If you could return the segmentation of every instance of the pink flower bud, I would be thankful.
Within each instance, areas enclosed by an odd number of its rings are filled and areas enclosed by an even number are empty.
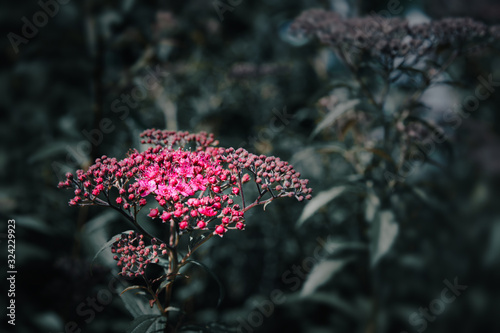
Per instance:
[[[249,181],[250,179],[250,175],[248,174],[244,174],[242,177],[242,183],[245,183]]]
[[[217,226],[214,232],[214,234],[216,234],[222,237],[223,235],[226,231],[226,230],[222,225],[218,225],[220,226]]]
[[[158,217],[159,213],[159,210],[156,208],[152,208],[154,209],[150,209],[150,213],[147,215],[153,219],[156,219],[154,218]]]

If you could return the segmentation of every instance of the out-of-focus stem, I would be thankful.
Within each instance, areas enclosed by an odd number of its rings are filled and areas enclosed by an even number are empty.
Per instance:
[[[242,201],[243,211],[245,211],[245,205],[246,207],[245,200],[243,189],[241,178],[241,172],[239,172],[238,175],[238,183],[241,194]]]

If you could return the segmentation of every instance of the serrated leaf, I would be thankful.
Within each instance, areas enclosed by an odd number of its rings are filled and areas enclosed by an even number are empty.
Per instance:
[[[344,259],[336,259],[326,260],[319,263],[315,265],[313,269],[307,278],[300,293],[301,297],[304,297],[313,294],[316,290],[334,277],[348,262],[352,261],[352,258],[348,258]]]
[[[380,210],[372,225],[371,255],[371,264],[373,268],[383,256],[388,252],[395,240],[398,234],[399,226],[396,220],[394,213],[390,210]]]
[[[129,333],[150,333],[154,332],[154,330],[150,330],[151,328],[156,329],[155,324],[158,319],[162,318],[162,316],[156,315],[144,315],[136,318],[134,320],[131,325],[131,328],[126,332]]]
[[[346,187],[344,186],[336,186],[327,191],[323,191],[314,196],[306,205],[303,211],[296,224],[296,227],[299,227],[318,210],[325,205],[340,195],[345,191]]]
[[[359,99],[355,99],[342,103],[341,103],[334,107],[323,119],[316,127],[313,131],[310,137],[312,138],[324,129],[334,123],[341,115],[350,110],[354,108],[360,101]]]
[[[208,267],[204,264],[195,260],[188,260],[187,263],[191,263],[196,265],[202,268],[212,276],[217,283],[219,288],[219,296],[216,307],[219,307],[224,297],[224,289],[222,283],[215,273]]]

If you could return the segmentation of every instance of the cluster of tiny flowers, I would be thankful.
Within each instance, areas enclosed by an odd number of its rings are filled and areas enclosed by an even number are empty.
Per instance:
[[[296,172],[292,166],[276,157],[258,156],[241,149],[213,147],[216,143],[212,134],[148,130],[141,135],[146,143],[157,144],[143,152],[131,151],[127,157],[121,161],[103,156],[85,172],[79,169],[75,176],[70,173],[66,175],[67,179],[58,186],[62,188],[74,188],[75,197],[70,200],[70,205],[92,205],[111,206],[134,215],[146,205],[150,199],[154,199],[155,207],[150,209],[148,215],[151,219],[175,225],[180,234],[194,230],[212,230],[214,234],[221,236],[229,229],[244,229],[244,203],[242,199],[242,185],[253,178],[259,189],[259,199],[266,193],[270,193],[271,198],[284,197],[294,197],[298,200],[310,199],[312,190],[307,187],[308,181],[300,178],[300,173]],[[195,142],[197,148],[193,150],[183,149],[184,145]]]
[[[121,268],[121,275],[129,277],[135,277],[143,275],[148,264],[153,263],[157,263],[159,260],[159,256],[167,255],[166,244],[160,243],[155,239],[151,239],[151,246],[146,246],[144,240],[144,236],[131,231],[127,234],[122,234],[121,237],[117,237],[111,248],[111,252],[114,254],[113,259],[117,261],[117,265]]]
[[[215,139],[213,134],[204,132],[196,133],[190,133],[186,131],[173,131],[153,129],[148,129],[140,134],[141,142],[143,144],[149,144],[160,145],[172,148],[178,147],[179,148],[185,148],[188,143],[195,143],[197,150],[202,150],[211,145],[217,145],[218,143]]]
[[[308,179],[301,179],[299,173],[287,162],[273,156],[257,155],[250,153],[242,148],[235,149],[231,148],[226,149],[222,148],[218,148],[217,153],[228,166],[229,169],[235,174],[246,171],[241,177],[243,182],[249,181],[252,177],[259,188],[260,196],[267,192],[274,198],[281,197],[294,197],[299,201],[311,199],[312,189],[307,187],[308,183]]]
[[[215,227],[215,233],[221,236],[226,232],[230,225],[235,224],[234,228],[243,229],[243,213],[238,204],[231,198],[240,194],[240,189],[237,185],[237,177],[229,170],[222,167],[221,162],[205,151],[199,151],[193,152],[180,149],[173,151],[165,147],[158,146],[139,156],[144,157],[143,167],[138,176],[138,181],[130,186],[135,189],[137,195],[143,197],[152,194],[160,206],[150,210],[148,216],[154,219],[158,218],[164,222],[177,221],[181,232],[194,229],[207,229],[210,222],[220,218],[221,224]]]
[[[362,52],[369,52],[372,56],[393,58],[414,55],[422,56],[440,50],[445,46],[463,52],[474,49],[479,45],[483,46],[498,39],[497,29],[489,28],[484,24],[468,18],[449,18],[410,26],[406,20],[399,18],[387,18],[377,15],[360,18],[343,18],[333,12],[317,9],[304,11],[294,22],[291,27],[292,33],[307,35],[314,35],[323,43],[350,54]]]
[[[237,185],[236,176],[220,165],[221,161],[203,151],[186,151],[181,149],[173,150],[160,146],[152,147],[141,153],[135,151],[123,160],[118,162],[105,156],[96,160],[87,172],[77,171],[76,179],[72,174],[67,174],[67,180],[59,183],[59,187],[75,187],[75,197],[69,201],[70,205],[80,205],[93,204],[106,206],[115,204],[127,211],[139,209],[146,205],[151,195],[160,206],[150,209],[148,216],[154,219],[158,218],[163,222],[176,221],[181,232],[196,229],[207,230],[210,222],[220,218],[221,224],[213,228],[215,233],[221,236],[230,228],[244,229],[243,213],[232,197],[239,195],[240,189]],[[117,188],[117,197],[112,201],[109,193],[111,188]]]
[[[74,188],[74,198],[69,201],[69,205],[87,205],[91,204],[102,205],[110,205],[110,200],[109,193],[110,189],[114,187],[119,189],[120,197],[116,199],[117,203],[122,204],[125,209],[129,209],[131,205],[122,197],[127,193],[124,188],[127,183],[136,176],[139,171],[139,165],[133,157],[139,153],[135,152],[129,157],[119,161],[114,158],[110,158],[105,155],[95,160],[95,164],[91,165],[87,171],[77,170],[76,175],[69,173],[66,174],[66,180],[58,184],[58,188]],[[99,197],[102,193],[105,197],[103,201]],[[129,200],[133,201],[135,199],[130,196]]]

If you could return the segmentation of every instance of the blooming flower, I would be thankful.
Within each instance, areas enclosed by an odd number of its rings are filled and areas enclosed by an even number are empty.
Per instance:
[[[69,173],[65,181],[60,183],[59,187],[75,187],[75,197],[69,201],[71,205],[79,205],[90,204],[108,206],[111,187],[117,188],[118,194],[114,201],[123,212],[136,212],[153,200],[160,206],[151,208],[147,216],[153,219],[160,218],[163,223],[168,222],[177,224],[180,234],[197,229],[210,230],[221,237],[227,230],[244,229],[244,214],[246,210],[257,205],[267,203],[279,197],[294,197],[298,200],[310,199],[312,190],[307,187],[307,180],[302,179],[292,166],[276,157],[252,154],[241,148],[237,149],[216,147],[213,135],[204,133],[192,134],[185,132],[175,132],[148,130],[141,135],[146,143],[156,144],[142,152],[133,151],[123,160],[102,156],[85,172],[79,169],[75,175]],[[259,198],[248,206],[243,200],[241,184],[248,182],[254,178],[260,193]],[[184,145],[193,143],[197,146],[192,150],[185,149]],[[262,198],[267,195],[267,200]]]

